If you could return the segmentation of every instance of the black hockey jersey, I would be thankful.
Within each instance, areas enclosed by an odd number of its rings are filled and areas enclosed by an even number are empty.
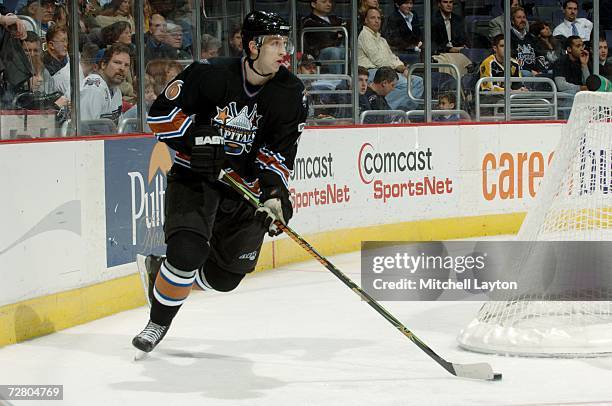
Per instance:
[[[190,145],[194,145],[189,135],[197,125],[212,125],[225,137],[225,151],[230,172],[235,171],[256,191],[258,181],[266,186],[282,184],[287,187],[297,151],[297,145],[308,111],[302,82],[282,66],[275,76],[263,86],[255,87],[247,83],[244,59],[231,58],[217,58],[208,63],[194,62],[169,83],[150,108],[147,121],[158,140],[166,143],[176,151],[175,164],[190,168]]]

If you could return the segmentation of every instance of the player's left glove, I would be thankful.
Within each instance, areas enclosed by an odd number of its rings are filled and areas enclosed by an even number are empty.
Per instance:
[[[293,210],[287,189],[282,186],[271,186],[262,189],[260,197],[261,207],[256,210],[255,216],[268,230],[268,236],[277,236],[283,232],[273,222],[279,221],[286,226],[293,215]]]

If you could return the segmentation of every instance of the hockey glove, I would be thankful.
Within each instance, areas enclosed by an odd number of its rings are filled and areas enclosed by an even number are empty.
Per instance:
[[[268,235],[272,237],[283,233],[273,222],[279,221],[286,226],[294,213],[292,207],[287,190],[284,186],[272,186],[262,189],[260,199],[262,206],[257,209],[255,215],[258,220],[262,222],[263,226],[268,230]]]
[[[200,126],[192,130],[191,135],[193,142],[191,149],[191,169],[195,172],[199,174],[205,179],[212,182],[218,179],[221,170],[223,169],[225,161],[224,140],[223,136],[219,135],[217,130],[209,126]]]

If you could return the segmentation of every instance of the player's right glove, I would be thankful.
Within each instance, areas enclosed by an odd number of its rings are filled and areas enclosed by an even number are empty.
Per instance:
[[[191,157],[191,169],[195,172],[199,174],[205,179],[212,182],[218,179],[220,172],[223,168],[225,162],[224,139],[217,130],[210,126],[198,126],[189,134],[192,138]]]
[[[282,232],[273,222],[278,221],[285,225],[289,222],[293,214],[293,210],[287,189],[281,186],[271,186],[262,189],[260,199],[262,206],[257,209],[255,214],[256,218],[262,222],[265,228],[268,228],[268,236],[276,236],[282,233]]]

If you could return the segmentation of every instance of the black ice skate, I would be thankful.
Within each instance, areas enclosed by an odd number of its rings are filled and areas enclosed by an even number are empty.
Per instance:
[[[149,354],[152,350],[156,347],[166,334],[170,326],[162,326],[155,323],[150,320],[147,325],[143,331],[133,338],[132,342],[133,346],[142,351]]]
[[[136,261],[138,270],[140,274],[141,280],[149,307],[150,309],[153,299],[153,290],[156,278],[165,257],[161,256],[151,255],[146,256],[141,255],[137,255]]]

